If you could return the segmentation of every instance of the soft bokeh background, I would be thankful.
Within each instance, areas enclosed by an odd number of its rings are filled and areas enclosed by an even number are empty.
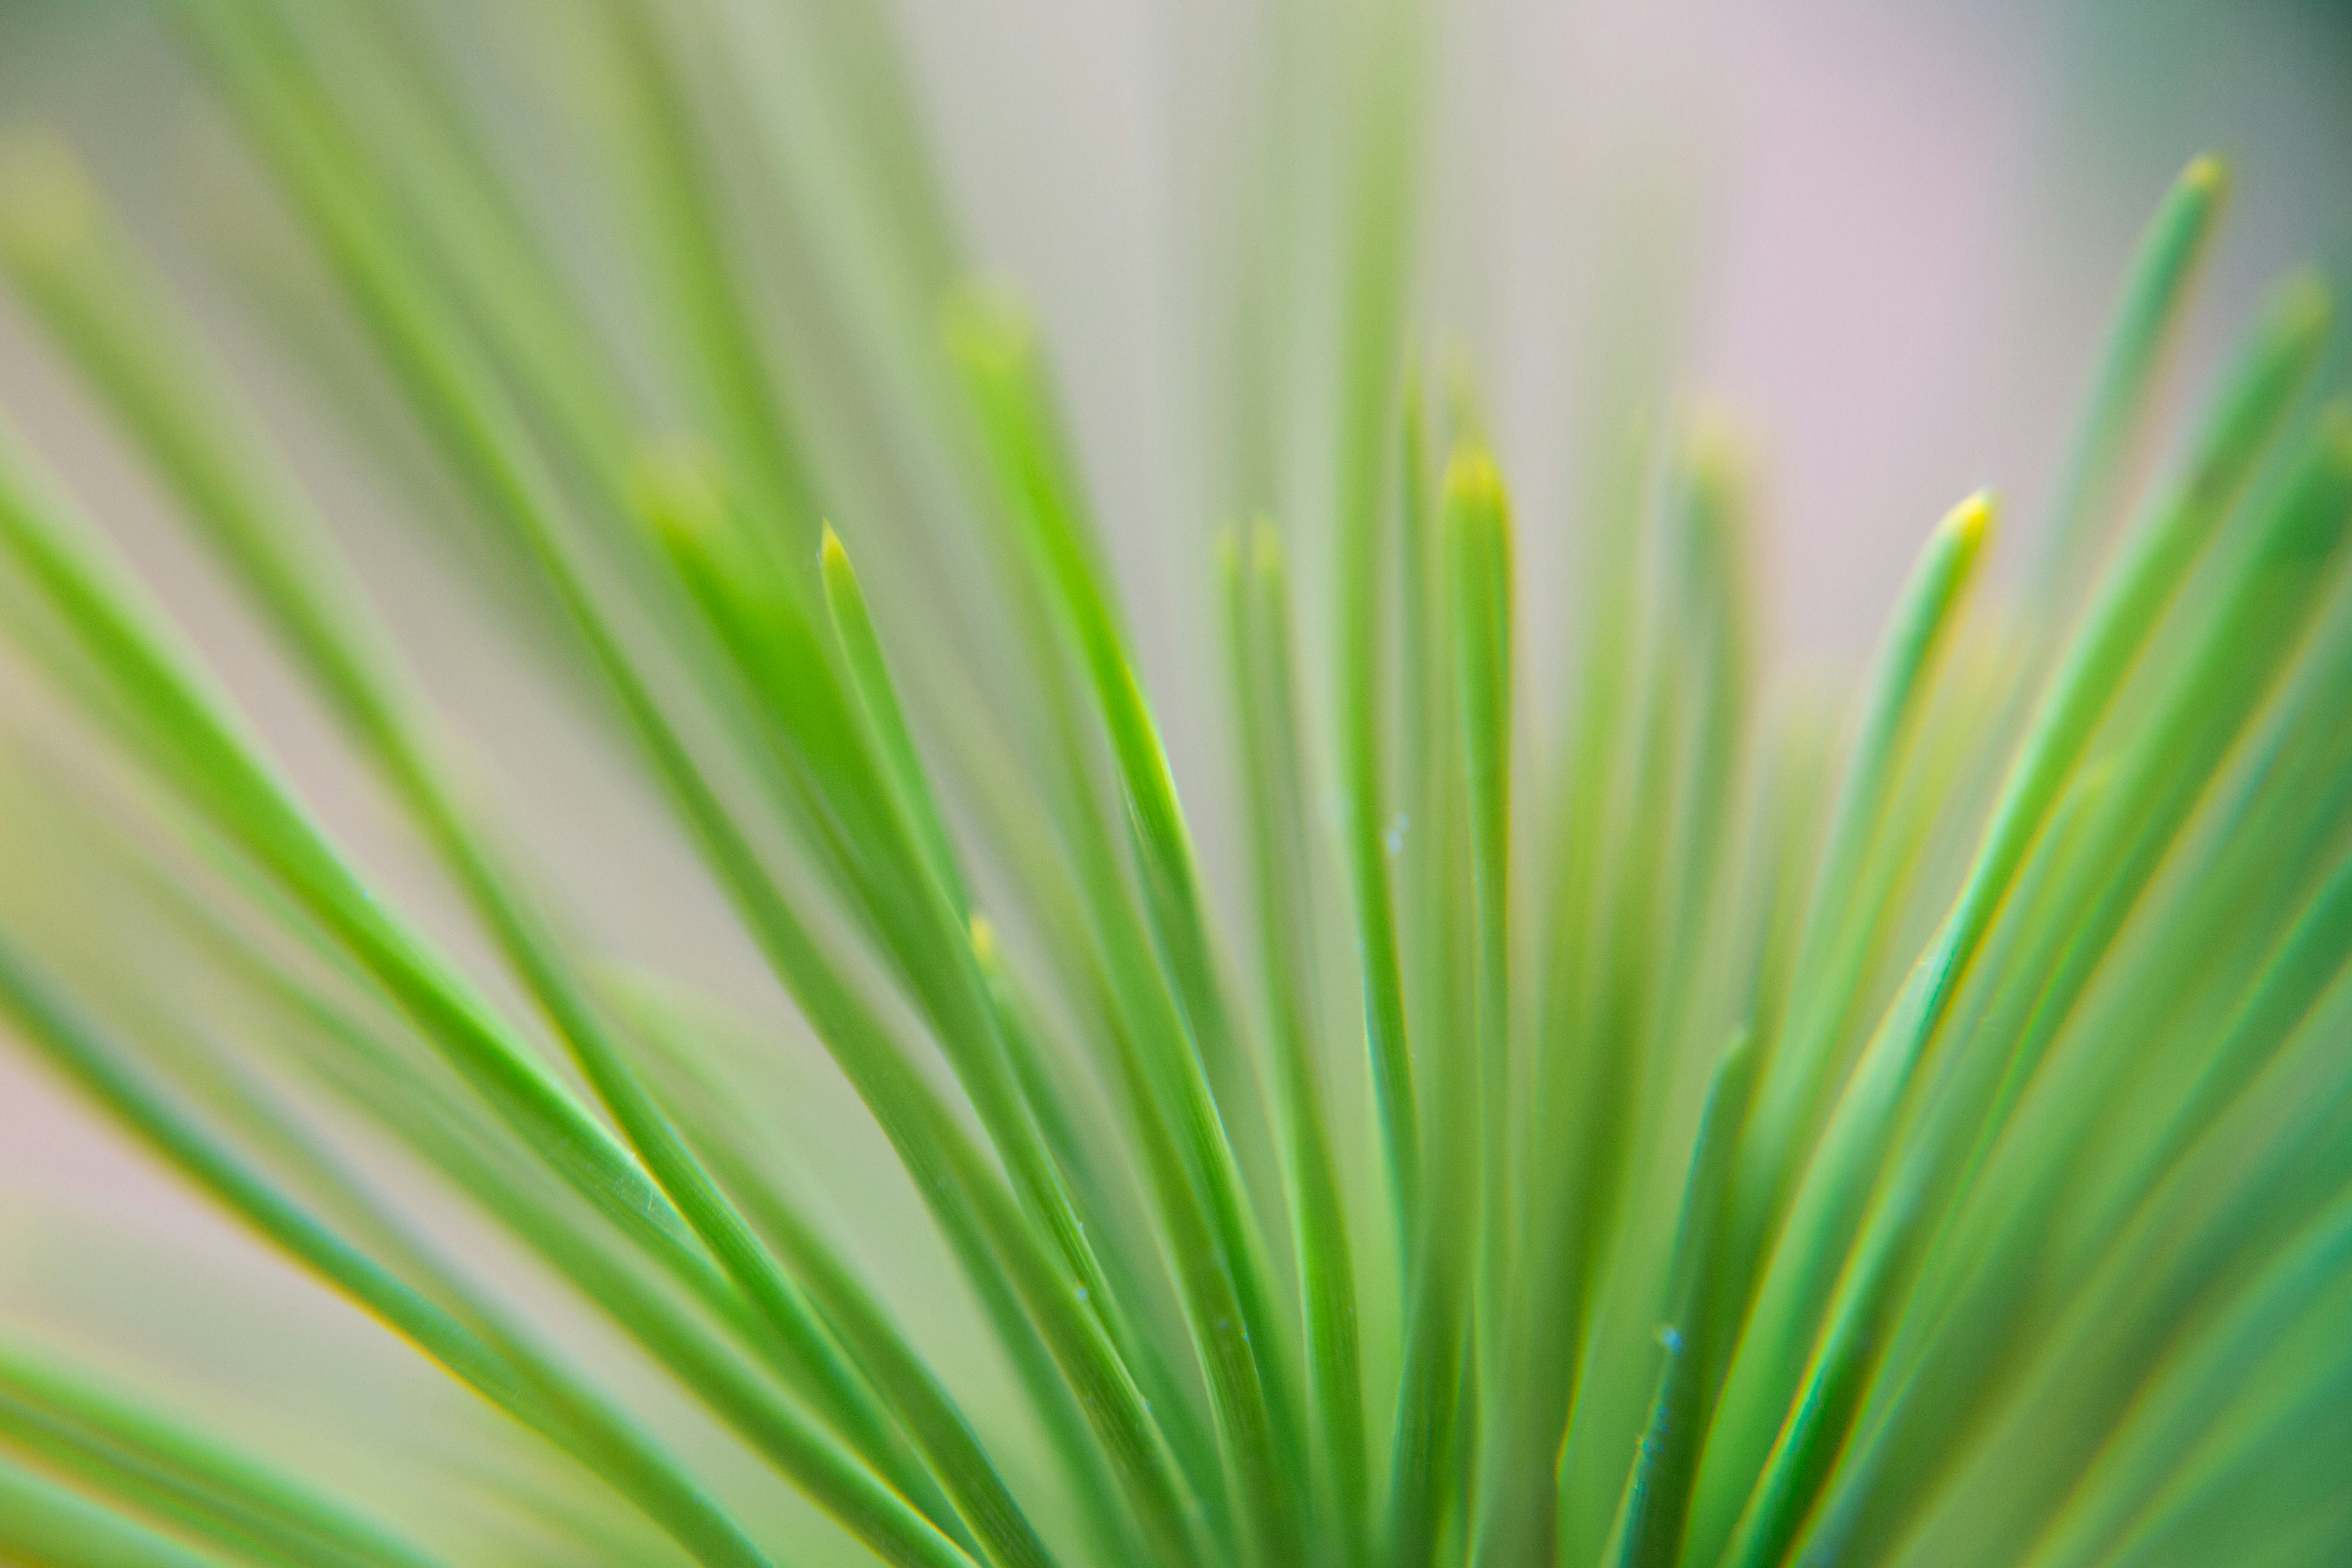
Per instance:
[[[1579,491],[1578,365],[1636,298],[1668,320],[1676,387],[1727,405],[1765,458],[1764,547],[1772,635],[1799,659],[1856,662],[1929,522],[1957,497],[1990,482],[2011,500],[2011,562],[2025,552],[2131,238],[2175,170],[2200,149],[2230,154],[2239,174],[2234,211],[2183,359],[2201,368],[2264,283],[2305,258],[2352,277],[2352,8],[2309,0],[2116,0],[2067,6],[2011,1],[1486,0],[1436,7],[1416,332],[1472,370],[1520,500],[1528,642],[1540,668],[1557,662]],[[1214,422],[1224,261],[1247,219],[1237,167],[1251,158],[1267,44],[1263,7],[1238,0],[901,0],[897,8],[953,197],[977,258],[1010,275],[1043,313],[1180,759],[1213,755],[1214,655],[1203,644],[1215,490],[1200,457]],[[190,86],[127,0],[0,0],[0,121],[66,126],[211,308],[230,309],[205,288],[208,142]],[[567,873],[647,957],[724,989],[749,967],[668,838],[642,828],[640,802],[600,784],[587,752],[478,633],[456,623],[418,649],[436,690],[526,779],[535,841],[597,847]],[[184,613],[329,821],[364,847],[385,834],[379,808],[199,569],[17,312],[0,308],[0,404],[54,457]],[[187,1199],[110,1145],[50,1088],[0,1059],[0,1215],[109,1213],[152,1232],[210,1233]],[[403,626],[433,628],[437,603],[414,553],[322,456],[311,465],[341,527]],[[440,897],[387,854],[384,875],[403,899]],[[305,411],[289,400],[270,411],[300,447]],[[1345,6],[1320,0],[1300,8],[1344,35]]]

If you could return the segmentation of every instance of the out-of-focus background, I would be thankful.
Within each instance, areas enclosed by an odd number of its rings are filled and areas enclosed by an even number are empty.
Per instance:
[[[2073,5],[2011,0],[1469,0],[1433,6],[1415,334],[1473,375],[1520,506],[1527,635],[1539,664],[1559,652],[1580,495],[1579,372],[1633,309],[1655,313],[1677,393],[1724,405],[1761,453],[1769,633],[1797,658],[1848,665],[1861,658],[1927,525],[1964,492],[1991,483],[2010,502],[2008,559],[2025,554],[2132,238],[2177,169],[2196,152],[2221,151],[2237,172],[2231,216],[2181,358],[2190,385],[2266,283],[2303,259],[2352,279],[2352,7],[2316,0],[2108,0]],[[1245,166],[1265,142],[1258,86],[1271,48],[1265,6],[1244,0],[899,0],[895,8],[939,161],[974,257],[1011,277],[1041,311],[1177,751],[1210,727],[1214,656],[1202,644],[1217,490],[1204,475],[1226,258],[1245,217]],[[77,141],[176,272],[200,280],[216,229],[197,93],[137,0],[0,0],[0,124],[53,121]],[[61,465],[137,560],[160,575],[236,689],[267,710],[283,678],[180,584],[159,510],[16,310],[0,304],[0,405]],[[189,1202],[96,1136],[58,1094],[11,1063],[0,1068],[0,1206],[115,1206],[175,1226]],[[608,828],[621,802],[548,794],[536,834],[593,836],[609,862],[583,874],[602,891],[670,887],[683,876],[674,850]],[[470,659],[484,649],[462,639],[425,654],[448,698],[560,775],[571,742]],[[270,736],[330,821],[363,841],[382,825],[334,752],[289,719]],[[411,626],[429,612],[394,545],[369,546],[368,498],[329,491],[340,525]],[[644,921],[656,952],[691,970],[719,928],[693,912]],[[1347,31],[1341,0],[1300,1],[1335,37]]]
[[[1466,344],[1528,518],[1569,508],[1561,431],[1609,232],[1640,225],[1685,267],[1680,376],[1751,426],[1771,465],[1772,574],[1782,636],[1832,651],[1864,646],[1928,516],[1976,481],[1998,483],[2030,528],[2129,243],[2173,173],[2199,150],[2223,153],[2239,175],[2226,237],[2189,353],[2201,364],[2262,284],[2301,259],[2352,269],[2352,7],[2326,0],[2104,0],[2050,5],[2016,1],[1455,0],[1433,6],[1433,106],[1421,326]],[[1184,516],[1190,353],[1238,198],[1234,178],[1268,6],[1255,0],[901,0],[894,6],[954,202],[982,260],[1010,274],[1042,311],[1113,524],[1147,548],[1192,556],[1210,522]],[[151,225],[201,226],[185,123],[194,110],[141,0],[0,0],[0,121],[58,120],[155,205]],[[0,386],[25,388],[32,347],[11,319]],[[1201,575],[1177,566],[1127,584]]]

